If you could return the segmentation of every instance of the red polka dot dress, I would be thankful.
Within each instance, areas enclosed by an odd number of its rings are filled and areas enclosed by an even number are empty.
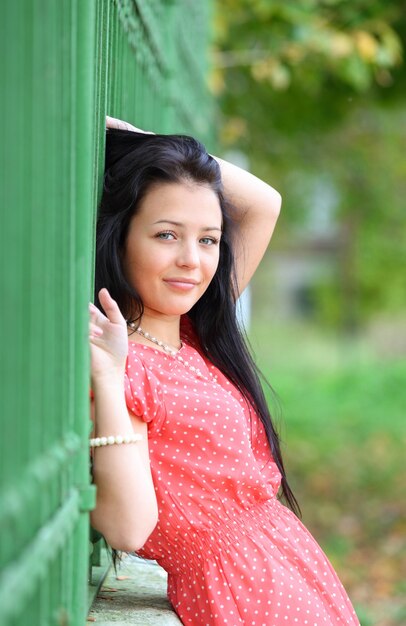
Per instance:
[[[199,353],[190,330],[186,326],[183,346],[178,354],[185,362],[151,347],[129,342],[125,392],[128,409],[147,422],[151,465],[159,511],[158,524],[139,554],[144,557],[156,560],[168,573],[168,596],[183,624],[193,626],[338,626],[359,624],[351,604],[331,565],[318,545],[294,514],[279,502],[276,496],[280,483],[280,474],[270,455],[267,439],[261,422],[249,408],[243,397],[221,373]]]

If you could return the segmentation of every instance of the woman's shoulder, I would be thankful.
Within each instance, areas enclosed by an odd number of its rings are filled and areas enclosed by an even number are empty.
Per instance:
[[[151,346],[129,340],[128,345],[129,346],[126,367],[126,371],[127,375],[131,372],[139,377],[155,378],[163,382],[172,369],[172,362],[173,358],[164,351],[159,348],[152,345]]]
[[[149,346],[133,341],[129,338],[128,346],[127,368],[130,367],[145,371],[159,367],[165,360],[167,354],[153,346]]]
[[[124,388],[126,403],[130,412],[148,422],[154,420],[160,423],[166,414],[164,398],[164,393],[162,387],[162,375],[159,374],[160,369],[159,365],[160,353],[152,348],[153,354],[148,354],[149,348],[141,344],[135,342],[129,341],[129,348],[124,377]],[[155,419],[160,415],[160,420]]]

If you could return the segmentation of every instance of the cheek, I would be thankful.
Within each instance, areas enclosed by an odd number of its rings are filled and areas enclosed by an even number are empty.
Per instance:
[[[138,291],[143,282],[143,277],[145,277],[147,272],[145,266],[145,257],[141,254],[135,254],[133,250],[132,253],[127,256],[123,265],[125,275],[127,279],[137,291]]]
[[[132,281],[135,287],[147,284],[151,282],[151,280],[155,273],[151,267],[151,266],[146,263],[141,261],[133,264],[129,268],[129,272],[128,274]]]
[[[208,261],[206,265],[206,273],[208,278],[212,279],[214,276],[217,270],[219,263],[219,253],[217,254],[212,256]]]
[[[142,276],[153,272],[156,264],[155,257],[147,247],[142,245],[142,240],[136,247],[132,246],[125,258],[125,267],[126,271],[129,276]]]

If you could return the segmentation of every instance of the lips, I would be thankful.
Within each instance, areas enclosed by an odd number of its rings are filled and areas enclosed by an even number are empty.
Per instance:
[[[181,290],[186,291],[192,290],[196,286],[199,284],[199,281],[193,279],[181,277],[174,277],[172,278],[164,279],[165,284],[166,284],[170,287]]]

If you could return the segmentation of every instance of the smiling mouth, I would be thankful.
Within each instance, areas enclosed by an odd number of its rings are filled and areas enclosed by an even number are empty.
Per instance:
[[[168,286],[176,288],[182,290],[187,291],[191,290],[199,284],[197,281],[189,279],[183,278],[176,278],[172,279],[165,279],[164,281]]]

